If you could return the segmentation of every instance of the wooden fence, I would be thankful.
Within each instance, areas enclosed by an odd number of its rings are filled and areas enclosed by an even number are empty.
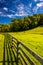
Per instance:
[[[9,46],[12,48],[14,48],[15,54],[15,60],[17,65],[21,65],[19,64],[24,65],[30,65],[28,64],[32,65],[36,65],[34,61],[30,59],[29,55],[27,54],[29,53],[41,63],[41,65],[43,65],[43,58],[42,58],[37,54],[25,45],[20,41],[14,37],[9,34],[6,34],[9,41],[11,45]],[[25,51],[24,52],[24,50],[25,50]],[[28,52],[25,52],[26,51]]]

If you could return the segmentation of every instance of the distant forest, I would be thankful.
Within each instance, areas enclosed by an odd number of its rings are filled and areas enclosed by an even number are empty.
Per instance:
[[[34,14],[33,16],[29,16],[22,18],[17,19],[13,19],[9,24],[0,24],[0,32],[8,32],[21,31],[28,30],[39,26],[43,26],[43,14]]]

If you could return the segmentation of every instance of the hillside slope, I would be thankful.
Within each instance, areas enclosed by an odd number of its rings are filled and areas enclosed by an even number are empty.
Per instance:
[[[43,34],[42,36],[43,32],[43,27],[36,27],[38,28],[34,28],[34,29],[22,32],[16,32],[10,33],[11,35],[12,36],[16,38],[22,42],[24,43],[22,44],[26,44],[25,45],[36,53],[43,58]],[[37,64],[35,65],[40,65],[38,60],[37,60],[30,54],[27,55]],[[26,51],[25,50],[25,52],[26,52]]]
[[[43,34],[43,27],[39,26],[39,27],[32,29],[28,31],[27,32],[35,34]]]

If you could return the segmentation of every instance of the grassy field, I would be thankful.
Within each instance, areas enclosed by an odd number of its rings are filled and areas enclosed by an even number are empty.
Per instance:
[[[3,53],[4,41],[4,37],[1,33],[0,36],[0,61],[3,61]],[[2,63],[0,63],[0,65],[2,65]]]
[[[8,39],[5,34],[0,34],[0,65],[14,65],[12,64],[16,65],[16,64],[11,62],[11,61],[15,61],[14,54],[12,53],[12,49],[10,48],[10,44]],[[9,60],[10,62],[11,63],[8,62]],[[6,61],[6,62],[5,63],[5,61]]]
[[[39,27],[35,28],[31,30],[22,32],[10,33],[12,36],[16,38],[22,42],[24,43],[22,44],[24,44],[28,47],[35,52],[41,57],[43,58],[43,27]],[[28,54],[31,59],[37,64],[35,65],[41,65],[38,60],[36,60],[30,53]],[[25,51],[25,50],[24,49],[24,51]]]
[[[35,28],[31,30],[21,32],[17,32],[9,33],[10,34],[14,37],[21,41],[22,43],[32,50],[38,55],[43,58],[43,27],[39,27]],[[4,35],[2,34],[0,34],[0,61],[3,61],[3,57],[4,47]],[[24,47],[20,46],[21,47],[24,52],[25,50],[25,52],[32,61],[37,65],[41,65],[41,64],[37,59],[24,49]],[[13,55],[11,48],[10,50],[10,45],[8,39],[6,37],[5,35],[5,39],[7,44],[5,45],[7,45],[6,48],[7,49],[6,53],[7,53],[7,50],[10,58],[11,58],[10,54],[11,52],[12,58],[13,60],[14,56],[13,58],[14,53]],[[26,59],[25,57],[23,58],[27,61],[28,65],[30,65],[30,64]],[[6,59],[8,58],[7,55],[7,54],[5,54],[6,56],[5,55]],[[24,56],[21,51],[20,51],[23,56]],[[0,63],[0,65],[2,65],[2,63]],[[21,65],[20,62],[19,65]],[[22,59],[21,58],[21,60],[22,60]],[[6,63],[6,65],[7,65],[7,64]]]

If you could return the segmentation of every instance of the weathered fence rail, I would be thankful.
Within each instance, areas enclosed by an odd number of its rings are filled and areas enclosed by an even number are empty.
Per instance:
[[[14,50],[11,51],[14,51],[15,50],[15,60],[17,65],[20,65],[19,63],[20,61],[21,65],[28,65],[29,65],[28,63],[29,61],[30,65],[35,65],[36,65],[33,60],[30,59],[30,58],[20,46],[21,46],[34,57],[42,64],[40,65],[43,65],[43,58],[42,58],[37,54],[29,48],[26,46],[21,42],[15,38],[10,35],[11,34],[6,34],[8,39],[9,39],[10,45],[13,49],[14,47]],[[25,59],[26,59],[26,60],[25,61]]]

